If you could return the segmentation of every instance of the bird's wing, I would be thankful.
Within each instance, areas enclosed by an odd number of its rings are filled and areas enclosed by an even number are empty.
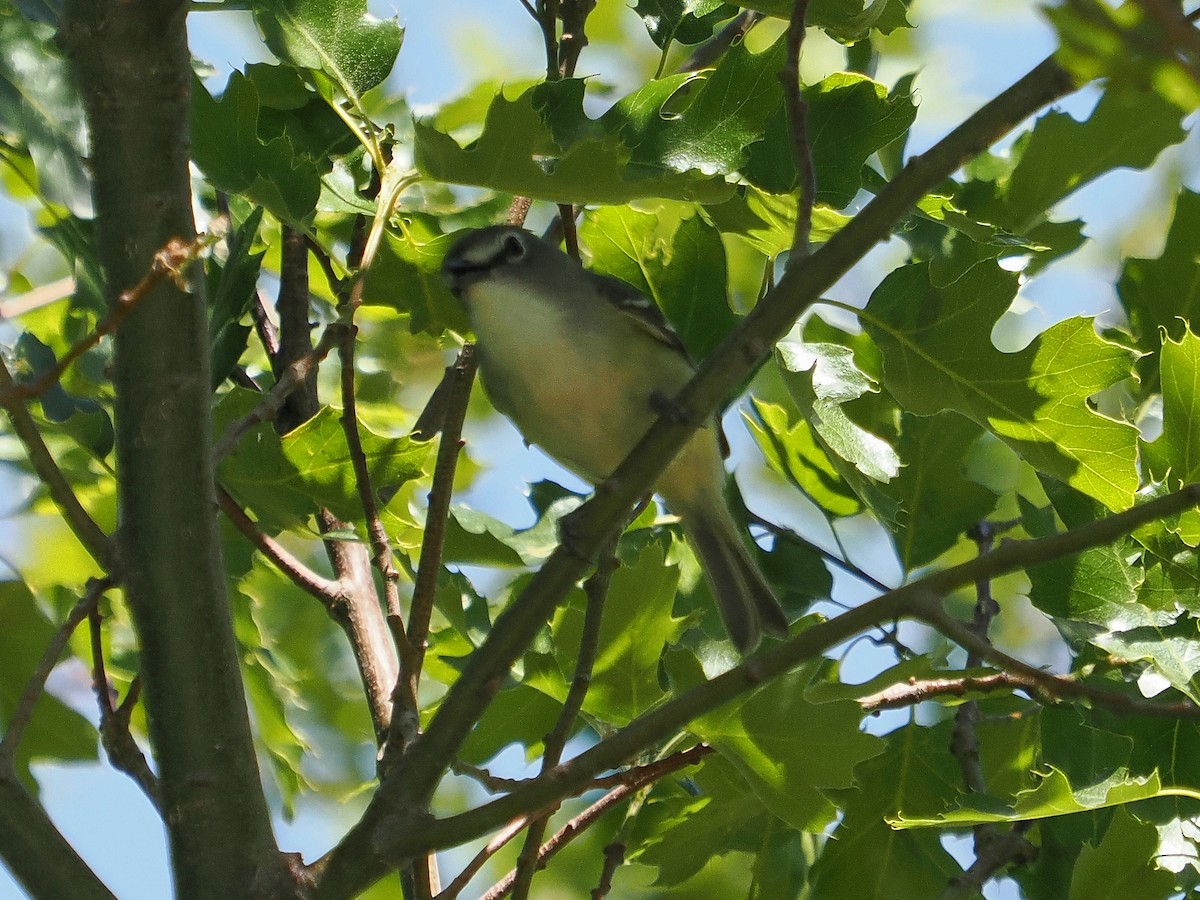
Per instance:
[[[656,340],[673,349],[693,363],[685,346],[654,301],[627,283],[614,277],[589,272],[597,290],[601,297],[624,314],[638,327]]]

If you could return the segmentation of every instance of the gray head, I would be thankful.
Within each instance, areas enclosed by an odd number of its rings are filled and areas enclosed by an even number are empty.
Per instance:
[[[484,280],[505,280],[511,278],[544,278],[568,267],[578,270],[580,265],[557,248],[522,228],[508,225],[486,227],[467,233],[452,245],[442,262],[442,272],[452,292],[461,298],[469,287]]]

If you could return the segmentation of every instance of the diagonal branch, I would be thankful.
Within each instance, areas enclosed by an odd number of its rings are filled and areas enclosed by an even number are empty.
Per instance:
[[[1065,532],[1039,539],[1005,542],[990,553],[911,582],[829,620],[813,626],[632,721],[629,725],[548,773],[476,809],[443,819],[419,818],[419,827],[406,817],[364,819],[389,850],[402,857],[456,844],[485,834],[518,816],[530,814],[586,785],[595,775],[623,763],[641,750],[676,733],[694,719],[815,657],[872,626],[909,615],[927,623],[966,646],[975,645],[981,655],[1034,680],[1054,682],[1063,696],[1087,697],[1091,691],[1075,682],[1063,680],[997,652],[942,609],[941,597],[962,586],[1107,544],[1150,522],[1172,516],[1200,504],[1200,483],[1124,511]]]
[[[24,447],[33,468],[47,489],[75,536],[97,562],[106,570],[113,571],[118,567],[118,559],[115,545],[81,504],[72,487],[57,464],[28,408],[20,401],[5,406],[13,430]],[[5,361],[0,357],[0,391],[8,392],[16,386]]]
[[[336,605],[343,588],[338,582],[324,577],[308,568],[277,541],[264,533],[225,489],[217,484],[218,503],[228,519],[258,551],[269,560],[295,585],[327,606]]]
[[[447,369],[444,392],[439,399],[442,420],[431,428],[441,435],[428,501],[421,550],[410,608],[405,651],[400,654],[400,674],[393,700],[396,705],[385,755],[385,771],[391,753],[402,751],[416,736],[418,725],[418,691],[430,622],[442,560],[446,529],[458,460],[463,444],[461,435],[477,366],[475,345],[468,343],[462,349],[455,363]]]

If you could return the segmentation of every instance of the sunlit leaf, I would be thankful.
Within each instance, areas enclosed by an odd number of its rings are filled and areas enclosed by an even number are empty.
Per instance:
[[[1076,317],[1053,326],[1015,354],[999,352],[990,342],[991,327],[1014,297],[1017,277],[983,262],[953,284],[940,289],[930,283],[926,265],[911,265],[893,272],[873,294],[863,316],[864,325],[884,354],[887,389],[910,411],[925,416],[953,408],[993,432],[1031,464],[1118,510],[1130,505],[1137,480],[1134,464],[1136,430],[1131,426],[1100,415],[1088,406],[1088,398],[1128,374],[1130,353],[1097,337],[1091,321]]]

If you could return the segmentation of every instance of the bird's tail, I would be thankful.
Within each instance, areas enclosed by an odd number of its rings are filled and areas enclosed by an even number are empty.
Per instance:
[[[698,556],[725,626],[735,646],[743,654],[752,652],[758,645],[764,632],[782,638],[788,634],[788,623],[784,612],[723,504],[703,515],[683,516],[685,532]]]

